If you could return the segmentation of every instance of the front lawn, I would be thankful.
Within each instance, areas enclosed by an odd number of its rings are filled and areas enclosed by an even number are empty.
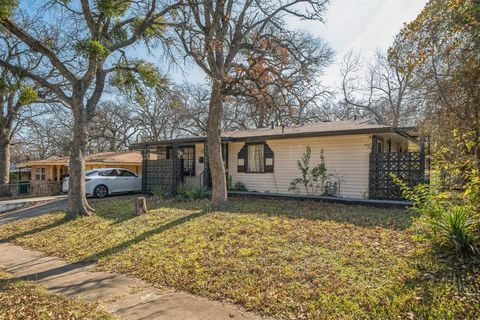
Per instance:
[[[96,202],[97,216],[66,223],[62,221],[63,213],[51,214],[0,227],[0,239],[10,241],[73,261],[97,261],[100,269],[120,272],[134,275],[156,285],[172,287],[212,299],[237,303],[248,310],[285,319],[377,318],[478,318],[480,314],[478,273],[465,270],[459,278],[450,265],[433,255],[427,245],[412,240],[409,212],[400,210],[384,209],[290,201],[247,199],[232,199],[230,210],[223,212],[210,212],[206,202],[175,202],[150,211],[146,216],[134,217],[132,200]]]
[[[29,319],[45,319],[86,320],[90,319],[95,320],[113,320],[115,317],[106,312],[98,309],[98,304],[82,302],[78,300],[70,299],[64,296],[48,293],[46,289],[41,286],[28,282],[14,279],[7,273],[0,271],[0,320],[6,320]]]

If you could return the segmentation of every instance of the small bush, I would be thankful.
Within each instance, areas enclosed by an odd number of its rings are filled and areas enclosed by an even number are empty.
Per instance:
[[[233,177],[229,175],[227,177],[227,189],[228,191],[233,190],[234,190],[233,183]]]
[[[458,253],[462,254],[467,252],[471,252],[475,253],[477,251],[476,244],[478,237],[476,234],[476,230],[479,222],[470,211],[466,207],[458,206],[440,211],[438,215],[425,220],[432,230],[436,240],[439,244],[445,247],[451,247]]]
[[[308,145],[300,161],[297,161],[297,165],[300,172],[300,177],[293,179],[290,183],[289,191],[292,191],[300,195],[303,191],[307,195],[323,195],[326,193],[327,171],[326,163],[323,149],[320,150],[320,162],[313,167],[310,166],[311,154],[311,149]]]
[[[237,181],[234,186],[233,189],[233,191],[246,192],[248,191],[248,189],[245,184],[239,181]]]
[[[208,198],[209,194],[208,190],[206,188],[202,187],[192,187],[191,190],[191,197],[193,200],[197,200],[201,199]]]
[[[478,231],[480,227],[480,217],[469,203],[462,203],[458,204],[452,201],[444,192],[440,192],[436,184],[432,186],[421,184],[411,187],[396,177],[392,177],[395,183],[400,186],[404,197],[413,202],[412,210],[418,213],[420,216],[418,220],[423,226],[422,231],[434,244],[443,249],[448,249],[460,255],[471,253],[478,254],[480,243],[478,235]]]
[[[177,197],[183,199],[188,199],[190,194],[189,189],[190,187],[184,184],[182,184],[177,187]]]
[[[153,186],[153,187],[151,191],[153,194],[153,198],[156,200],[162,200],[167,198],[171,196],[171,191],[169,187],[165,185],[161,184],[160,184]]]
[[[201,187],[191,186],[183,184],[177,187],[177,195],[180,199],[191,200],[197,200],[207,198],[209,195],[207,188]]]

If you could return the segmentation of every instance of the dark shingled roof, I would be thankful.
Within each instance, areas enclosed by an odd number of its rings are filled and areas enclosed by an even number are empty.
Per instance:
[[[344,132],[362,130],[387,129],[391,128],[391,127],[375,123],[370,120],[358,120],[354,121],[344,121],[320,122],[298,126],[267,128],[262,128],[224,132],[221,137],[231,138],[235,139],[236,138],[265,137],[287,135],[299,135],[311,133],[331,133],[335,132],[338,134]]]
[[[372,120],[361,119],[361,120],[336,121],[328,122],[320,122],[298,126],[267,128],[263,128],[231,131],[223,132],[221,136],[223,141],[259,141],[269,139],[282,139],[300,137],[333,136],[338,135],[365,134],[386,133],[393,132],[402,133],[411,137],[415,136],[415,128],[411,127],[405,128],[396,128],[385,125],[381,125]],[[171,140],[137,143],[131,146],[132,149],[139,149],[144,146],[167,145],[176,143],[182,144],[206,141],[206,136],[190,136]]]

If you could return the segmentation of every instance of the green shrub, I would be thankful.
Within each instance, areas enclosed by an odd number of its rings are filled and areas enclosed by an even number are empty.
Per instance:
[[[233,177],[229,175],[227,177],[227,189],[228,191],[233,190],[234,190],[233,183]]]
[[[418,221],[424,228],[420,229],[433,244],[443,249],[450,250],[461,255],[472,253],[478,254],[478,250],[480,246],[478,232],[480,225],[480,215],[467,203],[459,203],[453,202],[446,193],[438,191],[440,188],[435,185],[430,186],[423,184],[411,187],[396,177],[392,177],[395,183],[400,186],[404,197],[413,202],[412,210],[416,212],[420,215]]]
[[[201,187],[191,186],[183,184],[178,186],[177,191],[177,197],[181,199],[190,200],[197,200],[206,198],[209,196],[208,189]]]
[[[154,185],[151,191],[153,194],[153,198],[158,200],[162,200],[167,198],[171,196],[171,191],[169,187],[165,185],[161,184],[156,184],[158,185]]]
[[[478,239],[476,233],[479,222],[468,208],[464,206],[456,206],[440,211],[437,216],[425,220],[432,230],[436,240],[439,244],[445,247],[450,247],[458,253],[462,254],[467,252],[471,252],[475,253],[477,250],[476,246]]]
[[[190,188],[188,185],[182,184],[177,187],[177,197],[183,199],[189,199],[190,195]]]
[[[191,199],[196,200],[207,198],[209,197],[209,193],[207,188],[203,187],[192,187],[191,190]]]
[[[310,167],[311,154],[311,150],[310,146],[307,146],[305,151],[302,156],[301,160],[297,161],[297,165],[301,175],[297,178],[293,179],[290,183],[289,191],[292,191],[298,194],[302,193],[304,191],[306,195],[316,195],[320,194],[323,195],[326,193],[327,171],[326,163],[323,149],[320,150],[320,162],[313,167]]]
[[[246,192],[248,191],[248,189],[244,183],[239,181],[237,181],[234,186],[233,189],[233,191]]]

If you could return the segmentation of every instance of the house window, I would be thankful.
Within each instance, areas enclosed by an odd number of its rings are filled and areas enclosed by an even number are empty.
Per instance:
[[[46,168],[36,168],[35,173],[36,171],[36,180],[42,180],[42,181],[46,180]]]
[[[195,147],[193,146],[190,146],[186,147],[182,147],[178,149],[178,153],[177,154],[180,161],[181,170],[182,172],[182,176],[195,176]]]
[[[274,173],[274,153],[267,143],[261,143],[256,143],[246,144],[242,147],[237,156],[237,172],[242,173]]]
[[[248,172],[251,173],[261,173],[265,172],[265,170],[264,163],[265,165],[264,148],[265,150],[264,144],[251,144],[253,145],[248,145],[247,154],[248,152],[248,162],[247,160],[248,168]]]
[[[377,140],[377,152],[379,153],[383,153],[383,141],[379,140]]]

